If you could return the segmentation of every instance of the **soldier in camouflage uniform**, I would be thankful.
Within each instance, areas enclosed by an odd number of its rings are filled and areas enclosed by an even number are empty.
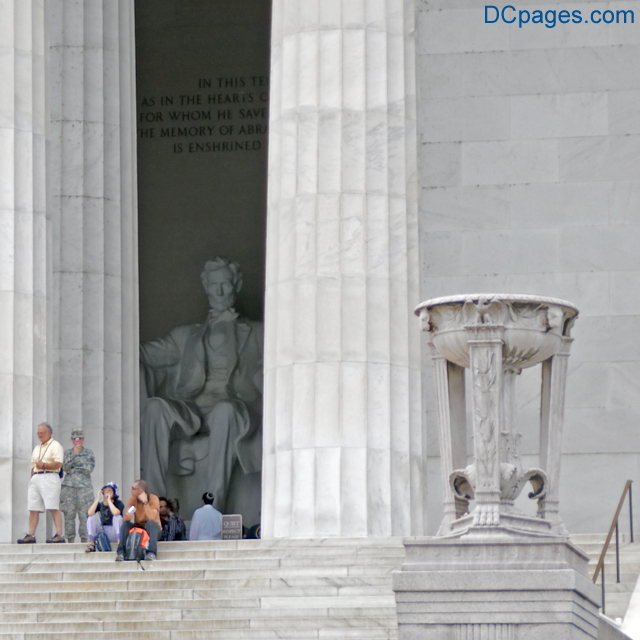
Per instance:
[[[65,537],[71,544],[75,539],[75,526],[76,514],[79,518],[79,534],[82,542],[86,542],[87,536],[86,526],[87,512],[94,500],[91,474],[95,465],[95,458],[92,451],[83,447],[84,436],[82,429],[73,429],[71,436],[74,447],[64,451],[63,469],[65,473],[62,483],[60,499],[60,510],[64,513],[65,525]]]

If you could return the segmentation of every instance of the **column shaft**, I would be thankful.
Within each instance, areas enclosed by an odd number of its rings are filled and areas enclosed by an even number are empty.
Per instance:
[[[544,517],[552,522],[553,532],[566,535],[566,529],[559,516],[559,488],[562,454],[562,442],[564,418],[564,406],[568,360],[572,338],[564,337],[561,351],[542,364],[542,374],[541,413],[540,438],[540,466],[546,472],[547,478],[546,496],[544,500]]]
[[[0,76],[3,82],[3,90],[0,96],[0,434],[0,481],[5,489],[0,505],[0,542],[11,542],[26,531],[28,514],[26,510],[27,485],[30,474],[30,459],[36,424],[47,419],[47,345],[48,319],[46,303],[47,285],[47,245],[45,147],[46,126],[45,39],[45,12],[42,0],[9,0],[3,3],[0,19]]]
[[[96,453],[95,485],[111,479],[128,484],[138,472],[139,449],[138,426],[137,196],[136,184],[134,24],[133,3],[123,0],[112,2],[51,0],[51,149],[50,158],[53,261],[54,409],[54,422],[61,424],[65,447],[72,427],[85,428],[85,445]]]
[[[339,535],[405,535],[422,533],[424,525],[419,337],[410,312],[418,299],[418,233],[417,224],[414,51],[414,9],[411,1],[383,0],[361,3],[344,0],[276,0],[273,5],[267,253],[263,522],[263,537]]]
[[[441,460],[441,474],[444,498],[444,517],[437,535],[447,535],[451,530],[450,524],[459,516],[456,510],[456,500],[450,484],[451,472],[466,467],[466,438],[464,372],[463,368],[448,361],[443,357],[432,346],[431,351],[435,371]]]
[[[499,525],[499,509],[501,492],[500,479],[500,433],[503,420],[501,399],[502,387],[502,342],[503,326],[486,324],[466,326],[468,338],[472,393],[472,408],[476,481],[475,486],[475,496],[477,503],[474,513],[474,525]]]

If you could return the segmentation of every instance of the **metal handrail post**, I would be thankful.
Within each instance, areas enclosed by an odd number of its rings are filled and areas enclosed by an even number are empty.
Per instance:
[[[605,569],[604,562],[601,568],[601,580],[602,602],[602,613],[604,614],[606,613],[605,606]]]
[[[616,524],[615,531],[616,553],[616,569],[617,583],[620,583],[620,576],[619,553],[619,527],[617,522]]]
[[[633,520],[632,497],[632,480],[629,485],[629,501],[630,523],[630,542],[632,543],[634,542],[633,527]]]

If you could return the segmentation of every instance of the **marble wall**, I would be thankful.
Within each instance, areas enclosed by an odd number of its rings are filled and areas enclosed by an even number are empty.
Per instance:
[[[265,235],[269,86],[269,48],[270,0],[136,0],[136,40],[140,295],[140,340],[160,338],[177,326],[201,321],[209,309],[199,276],[206,261],[222,254],[242,265],[244,278],[236,309],[251,320],[263,320],[264,310]]]
[[[637,72],[640,38],[636,25],[559,25],[554,28],[484,23],[484,10],[473,0],[421,0],[418,12],[418,109],[423,298],[477,291],[514,292],[556,296],[574,302],[582,313],[576,323],[567,385],[564,451],[560,501],[561,514],[570,532],[607,531],[626,479],[637,479],[640,453],[638,414],[640,407],[640,309],[637,292],[640,281],[640,78]],[[440,520],[439,462],[432,365],[425,359],[424,391],[428,425],[429,530],[433,533]],[[535,427],[539,410],[539,372],[531,370],[522,374],[519,412],[524,452],[533,459],[537,454]],[[634,3],[597,3],[598,9],[635,8]],[[597,7],[595,3],[570,3],[569,9]],[[532,2],[532,10],[544,4]]]

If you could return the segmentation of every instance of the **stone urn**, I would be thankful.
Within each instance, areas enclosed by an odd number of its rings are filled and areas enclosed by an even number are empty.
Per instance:
[[[433,299],[420,304],[416,309],[424,330],[430,333],[430,345],[435,365],[445,512],[439,535],[458,535],[480,529],[485,533],[491,528],[533,535],[567,535],[558,513],[558,490],[567,362],[571,341],[570,330],[578,314],[577,307],[560,299],[528,295],[506,294],[467,294]],[[522,369],[542,364],[540,439],[540,462],[536,468],[523,469],[518,452],[518,435],[515,420],[515,379]],[[473,442],[473,462],[466,464],[466,416],[465,367],[470,369]],[[529,497],[538,501],[538,517],[527,516],[516,509],[514,503],[527,483],[531,485]],[[470,501],[475,501],[475,508],[469,513]]]

